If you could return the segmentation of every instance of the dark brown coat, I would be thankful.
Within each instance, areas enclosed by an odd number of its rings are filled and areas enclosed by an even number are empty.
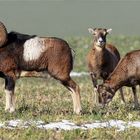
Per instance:
[[[21,75],[22,71],[29,71],[42,72],[46,71],[47,72],[53,77],[58,80],[68,89],[72,92],[73,105],[74,111],[75,113],[79,114],[81,110],[80,97],[80,93],[79,86],[71,79],[70,74],[70,73],[73,68],[73,59],[71,49],[66,41],[63,40],[58,38],[52,37],[42,37],[34,38],[37,37],[33,35],[33,36],[22,34],[15,32],[11,32],[6,35],[2,33],[0,33],[0,34],[3,38],[2,37],[3,42],[4,43],[0,42],[2,44],[0,50],[0,77],[4,78],[5,80],[6,103],[6,108],[4,109],[13,112],[15,109],[15,99],[14,94],[15,82],[17,78]],[[3,23],[0,27],[3,28]],[[1,30],[4,32],[5,28]],[[34,49],[37,48],[37,50]]]

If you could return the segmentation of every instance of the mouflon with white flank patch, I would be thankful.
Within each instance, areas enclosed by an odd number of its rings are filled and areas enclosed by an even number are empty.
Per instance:
[[[107,79],[105,80],[104,84],[103,84],[98,87],[99,97],[100,103],[102,103],[104,105],[112,100],[113,96],[114,96],[116,91],[124,86],[132,87],[134,98],[135,107],[138,107],[138,100],[136,92],[136,85],[140,85],[140,50],[137,50],[130,52],[125,55],[120,61],[117,66]]]
[[[24,46],[24,50],[23,55],[24,59],[26,62],[34,60],[37,60],[40,56],[47,48],[47,46],[45,46],[44,41],[45,43],[45,39],[44,38],[34,37],[36,38],[32,38],[26,41],[23,46]]]
[[[96,28],[94,29],[90,28],[88,29],[89,33],[93,35],[93,44],[90,51],[89,52],[87,56],[87,62],[89,71],[92,81],[94,87],[95,95],[96,93],[95,98],[96,98],[95,101],[97,104],[98,100],[97,89],[98,83],[98,79],[102,79],[104,83],[104,80],[106,80],[110,73],[114,70],[120,59],[120,55],[116,47],[110,44],[107,44],[106,41],[106,36],[113,30],[111,29]],[[123,102],[125,102],[122,89],[120,91]]]
[[[5,26],[1,22],[0,24],[0,77],[4,78],[5,80],[6,102],[6,106],[5,110],[12,112],[15,111],[15,101],[14,92],[16,79],[20,77],[21,74],[22,76],[22,71],[27,71],[32,72],[33,70],[33,74],[37,72],[47,72],[54,78],[58,80],[68,89],[72,92],[71,95],[72,95],[74,112],[78,114],[80,113],[81,109],[80,97],[80,93],[79,86],[71,79],[70,74],[73,68],[73,60],[71,48],[69,46],[67,42],[61,39],[53,37],[38,37],[35,35],[28,35],[15,32],[13,32],[7,33]],[[28,75],[27,72],[25,75],[29,76]]]

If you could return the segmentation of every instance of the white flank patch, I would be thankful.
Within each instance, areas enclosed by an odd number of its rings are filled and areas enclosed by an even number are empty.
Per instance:
[[[55,122],[45,123],[46,122],[39,120],[41,121],[35,121],[31,120],[27,121],[19,120],[9,120],[11,121],[6,121],[2,123],[0,123],[0,128],[12,129],[27,128],[31,126],[33,126],[37,128],[44,129],[63,130],[68,130],[81,129],[86,130],[90,129],[105,128],[114,128],[114,126],[117,130],[118,131],[123,131],[127,129],[132,127],[139,128],[140,128],[140,121],[130,121],[126,122],[121,120],[117,120],[101,121],[95,121],[91,123],[86,123],[79,125],[76,124],[68,120],[63,120],[59,122]]]
[[[32,38],[28,40],[24,43],[24,48],[23,57],[25,61],[29,61],[36,60],[40,57],[41,53],[45,51],[44,39],[43,38],[35,37],[36,38]]]

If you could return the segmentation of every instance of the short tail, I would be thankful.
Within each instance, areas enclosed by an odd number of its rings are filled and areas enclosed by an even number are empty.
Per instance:
[[[75,51],[71,48],[70,47],[73,59],[75,59]]]

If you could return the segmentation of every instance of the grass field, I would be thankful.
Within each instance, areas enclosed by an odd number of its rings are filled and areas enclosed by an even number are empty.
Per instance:
[[[63,119],[70,120],[79,125],[84,123],[91,122],[95,120],[106,120],[115,119],[127,121],[140,120],[140,110],[133,107],[133,101],[132,92],[130,88],[124,88],[125,93],[125,97],[127,102],[125,105],[120,103],[120,96],[118,92],[112,102],[106,108],[102,109],[94,106],[94,95],[91,81],[89,76],[83,76],[81,77],[74,77],[73,79],[79,84],[81,91],[81,98],[82,102],[83,114],[81,115],[77,115],[73,114],[72,104],[72,100],[68,90],[63,87],[60,83],[52,78],[45,79],[33,78],[23,78],[18,80],[16,84],[16,91],[15,89],[16,97],[16,107],[17,109],[15,113],[11,114],[4,112],[5,102],[4,86],[4,82],[2,79],[0,82],[1,87],[0,92],[0,122],[3,121],[15,119],[30,120],[42,120],[46,122],[50,122],[59,121]],[[45,140],[47,139],[52,140],[57,140],[64,139],[68,140],[70,139],[74,140],[87,139],[113,139],[111,140],[125,139],[129,140],[133,139],[140,139],[139,129],[134,128],[130,128],[124,131],[119,132],[114,128],[104,128],[89,130],[82,130],[64,131],[46,130],[38,129],[33,126],[26,129],[16,129],[12,130],[6,129],[0,129],[0,139],[5,140],[22,140],[27,139],[36,140],[34,139]],[[65,38],[71,46],[75,51],[75,56],[74,71],[80,72],[83,71],[87,71],[85,57],[90,48],[91,41],[91,37],[86,38],[82,37],[76,37],[74,38]],[[120,36],[118,37],[113,37],[109,38],[108,42],[115,44],[119,50],[122,56],[127,52],[136,49],[140,48],[140,37],[128,37]]]

